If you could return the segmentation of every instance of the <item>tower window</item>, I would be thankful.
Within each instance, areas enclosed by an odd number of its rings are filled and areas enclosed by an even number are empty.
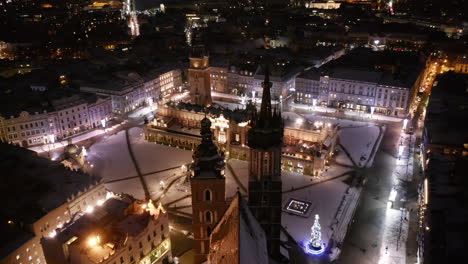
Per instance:
[[[211,190],[207,189],[206,191],[205,189],[205,201],[211,201],[212,199],[212,195]]]
[[[206,211],[205,214],[205,219],[207,223],[212,223],[213,219],[213,213],[210,211]]]
[[[207,227],[207,237],[209,237],[211,233],[212,232],[211,227]]]

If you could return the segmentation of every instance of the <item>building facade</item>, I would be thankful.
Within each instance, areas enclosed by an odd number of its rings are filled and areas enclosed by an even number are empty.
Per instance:
[[[412,98],[416,95],[422,78],[422,74],[416,73],[410,73],[411,76],[403,80],[398,79],[395,75],[390,73],[363,70],[339,68],[333,70],[333,74],[320,77],[320,82],[318,102],[321,105],[334,107],[369,113],[376,113],[400,117],[404,117],[408,114],[409,106]]]
[[[26,111],[22,111],[17,117],[13,116],[7,117],[0,116],[0,133],[2,141],[21,146],[27,147],[51,143],[96,128],[105,127],[106,122],[113,117],[110,97],[82,96],[77,94],[70,97],[65,97],[52,101],[52,107],[47,111],[45,110],[41,113],[30,114]]]
[[[221,113],[213,108],[205,108],[183,103],[177,104],[159,105],[157,115],[148,125],[144,127],[145,139],[151,142],[192,150],[201,142],[201,137],[193,131],[200,128],[200,121],[205,117],[205,109],[212,124],[212,129],[215,144],[225,152],[227,157],[243,160],[248,160],[249,155],[248,140],[248,132],[251,128],[248,113],[225,111]],[[305,122],[300,126],[296,125],[296,120],[285,120],[284,139],[285,144],[282,149],[282,169],[309,175],[319,175],[325,170],[326,160],[330,158],[334,151],[337,140],[338,129],[336,125],[313,122],[314,123]]]
[[[168,98],[174,94],[181,91],[182,85],[182,77],[180,69],[167,69],[167,67],[161,67],[141,76],[135,72],[115,74],[114,78],[105,83],[85,83],[80,86],[80,91],[101,95],[110,96],[112,105],[112,111],[117,114],[122,114],[130,112],[142,106],[153,104],[162,99]]]
[[[314,70],[309,70],[296,77],[295,81],[295,85],[296,95],[295,102],[302,104],[312,105],[316,105],[318,101],[320,84],[320,75],[318,71]]]
[[[190,66],[188,70],[188,80],[190,87],[190,99],[193,104],[208,106],[212,104],[211,91],[210,75],[209,62],[209,56],[206,54],[204,46],[201,44],[197,44],[193,46],[192,51],[189,58],[190,62]]]
[[[161,205],[155,206],[150,199],[149,202],[134,200],[129,198],[119,199],[113,198],[106,201],[93,211],[82,217],[66,224],[62,229],[58,230],[56,236],[52,238],[41,238],[47,263],[52,264],[80,263],[85,264],[93,264],[97,263],[112,264],[116,263],[167,264],[172,262],[171,246],[169,234],[168,214]]]
[[[209,69],[210,73],[210,87],[212,91],[214,91],[224,93],[229,93],[228,87],[227,76],[228,78],[227,68],[219,67],[215,67],[211,66]]]
[[[217,223],[224,214],[227,207],[225,197],[225,183],[224,170],[225,168],[224,155],[213,142],[211,127],[211,121],[205,117],[201,122],[201,126],[200,133],[202,138],[200,143],[193,154],[192,175],[190,179],[192,197],[193,225],[195,256],[195,263],[198,264],[206,261],[209,251],[210,246],[209,241],[211,233]]]
[[[0,132],[2,141],[21,146],[30,146],[44,144],[51,142],[54,137],[53,123],[49,124],[49,118],[50,116],[47,112],[31,114],[23,110],[17,117],[13,116],[7,117],[0,116]],[[54,120],[50,121],[54,122]]]

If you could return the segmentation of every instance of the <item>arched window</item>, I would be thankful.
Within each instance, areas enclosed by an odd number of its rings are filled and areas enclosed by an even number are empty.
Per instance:
[[[207,223],[212,223],[213,219],[213,213],[210,211],[206,211],[205,214],[205,219]]]
[[[210,227],[207,227],[207,237],[209,237],[212,231]]]
[[[212,199],[212,194],[211,190],[207,189],[206,191],[205,189],[205,195],[204,193],[205,197],[205,201],[211,201]]]

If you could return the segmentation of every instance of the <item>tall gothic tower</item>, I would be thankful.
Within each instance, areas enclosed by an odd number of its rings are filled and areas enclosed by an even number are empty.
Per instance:
[[[281,153],[283,133],[283,123],[281,114],[276,108],[272,112],[270,89],[272,85],[269,79],[269,73],[268,64],[265,67],[265,79],[262,85],[263,89],[262,101],[260,113],[255,110],[252,117],[251,124],[252,128],[248,131],[248,144],[250,148],[249,171],[249,206],[252,212],[266,233],[269,254],[274,258],[280,258],[280,240],[281,218],[282,194],[281,167]]]
[[[192,198],[194,243],[195,249],[195,263],[201,263],[206,260],[209,252],[209,237],[214,227],[224,214],[227,207],[225,199],[225,186],[224,167],[225,169],[224,155],[213,142],[212,138],[211,123],[209,119],[205,117],[201,122],[201,131],[202,141],[193,154],[193,158],[191,184]]]
[[[188,80],[190,87],[190,95],[191,103],[199,105],[208,106],[212,104],[210,81],[209,64],[209,57],[202,42],[200,32],[196,32],[194,37],[191,51],[189,59],[190,61],[190,66],[188,70]]]

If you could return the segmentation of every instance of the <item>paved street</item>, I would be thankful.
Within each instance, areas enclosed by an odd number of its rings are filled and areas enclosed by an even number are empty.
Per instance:
[[[397,123],[388,125],[382,141],[380,149],[377,151],[373,167],[360,171],[366,176],[368,180],[362,195],[361,202],[356,212],[350,231],[345,240],[339,262],[353,264],[357,263],[364,264],[378,264],[382,245],[381,244],[385,227],[385,219],[386,215],[388,198],[393,184],[392,173],[396,163],[396,149],[401,129],[401,123]]]

